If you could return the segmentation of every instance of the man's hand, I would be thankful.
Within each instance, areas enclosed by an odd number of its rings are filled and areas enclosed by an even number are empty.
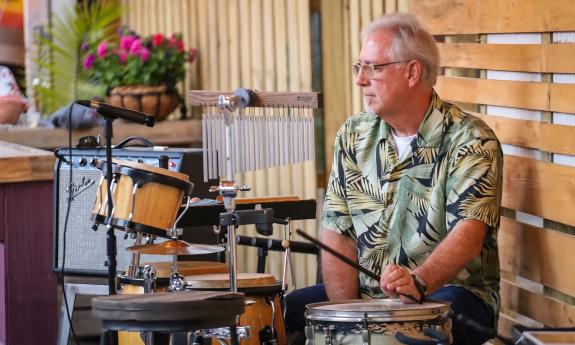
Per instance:
[[[380,285],[383,292],[392,297],[398,298],[405,303],[414,303],[416,302],[403,295],[410,296],[419,301],[422,297],[414,283],[414,279],[406,268],[394,264],[390,264],[385,267],[380,279]]]

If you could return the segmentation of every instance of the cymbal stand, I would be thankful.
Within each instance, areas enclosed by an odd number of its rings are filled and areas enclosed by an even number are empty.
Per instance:
[[[185,277],[180,274],[177,270],[177,259],[178,257],[175,253],[172,257],[172,263],[170,280],[169,285],[169,291],[183,291],[185,288]],[[177,240],[181,236],[183,232],[183,228],[178,228],[177,225],[181,219],[189,209],[191,202],[191,196],[187,195],[185,210],[181,213],[175,221],[173,226],[168,230],[168,234],[171,238],[171,240]]]
[[[236,186],[233,177],[231,158],[231,124],[233,112],[237,110],[240,105],[240,98],[237,96],[222,96],[218,97],[218,105],[222,111],[224,116],[225,132],[225,155],[226,176],[221,178],[219,186],[214,186],[210,188],[211,192],[218,192],[223,199],[224,205],[226,213],[220,215],[220,224],[226,224],[223,220],[227,217],[232,219],[235,211],[235,199],[238,191],[249,191],[251,187],[245,186]],[[235,225],[228,222],[226,226],[228,242],[228,257],[230,284],[230,290],[237,293],[237,244],[235,240],[236,236],[235,231]]]

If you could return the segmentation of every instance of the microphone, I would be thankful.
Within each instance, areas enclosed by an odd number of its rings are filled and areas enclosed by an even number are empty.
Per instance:
[[[119,107],[114,106],[104,103],[96,101],[84,100],[77,100],[76,103],[83,106],[94,109],[100,114],[105,117],[114,119],[121,118],[127,121],[137,123],[151,127],[153,127],[155,123],[155,117],[145,113],[137,111]]]

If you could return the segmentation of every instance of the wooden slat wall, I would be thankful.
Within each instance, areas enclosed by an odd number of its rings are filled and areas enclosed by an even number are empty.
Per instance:
[[[334,139],[338,130],[348,117],[363,110],[363,103],[360,88],[355,85],[355,80],[352,73],[351,65],[356,62],[361,48],[360,32],[371,20],[384,14],[406,9],[406,2],[402,0],[323,0],[321,4],[322,26],[322,62],[324,95],[326,172],[331,171]]]
[[[186,45],[198,48],[200,57],[188,70],[183,91],[194,89],[217,90],[234,90],[239,87],[251,88],[268,91],[311,91],[310,10],[310,0],[122,0],[129,8],[122,21],[142,34],[183,32]],[[242,193],[241,197],[293,195],[308,199],[316,197],[316,178],[314,161],[295,165],[276,168],[235,176],[238,183],[252,185],[252,192]],[[316,276],[315,256],[296,254],[294,259],[297,283],[299,287],[314,283]],[[257,259],[256,248],[239,248],[240,270],[255,271]],[[268,255],[268,271],[281,278],[281,255],[275,252]],[[314,220],[293,222],[292,229],[301,228],[313,235],[317,234]],[[255,235],[255,229],[240,229],[240,234]],[[277,227],[273,238],[283,238],[283,229]]]
[[[549,123],[555,113],[575,114],[575,84],[561,84],[554,82],[554,74],[575,74],[575,62],[572,58],[575,47],[573,43],[552,43],[552,33],[560,31],[575,31],[575,8],[570,0],[547,1],[543,0],[409,0],[409,8],[435,35],[447,35],[443,43],[439,44],[443,67],[450,68],[439,78],[436,88],[440,96],[451,101],[469,104],[480,110],[479,116],[493,129],[503,144],[517,146],[523,150],[505,145],[504,151],[520,154],[530,151],[531,157],[506,154],[504,158],[504,180],[502,206],[508,210],[502,218],[499,236],[500,258],[503,279],[501,284],[502,304],[499,327],[501,333],[508,334],[511,324],[521,323],[528,325],[541,324],[553,327],[575,326],[575,271],[573,267],[575,242],[575,219],[572,209],[575,204],[575,167],[554,163],[556,154],[575,156],[574,126]],[[540,82],[485,79],[453,76],[453,71],[479,71],[476,75],[487,76],[486,70],[537,73]],[[486,39],[490,33],[536,33],[543,44],[486,44]],[[497,116],[486,112],[493,106],[540,112],[541,121]],[[465,43],[453,43],[465,34],[477,34],[477,40],[469,40]],[[534,221],[541,226],[525,225],[526,218],[523,213],[539,217]],[[517,73],[499,75],[522,79]]]

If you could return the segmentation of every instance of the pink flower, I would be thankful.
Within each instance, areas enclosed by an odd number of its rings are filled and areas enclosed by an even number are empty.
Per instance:
[[[107,54],[107,51],[108,45],[106,41],[104,41],[100,43],[97,48],[97,53],[98,57],[103,58],[105,58]]]
[[[96,59],[96,58],[92,53],[88,53],[86,57],[83,62],[83,66],[85,70],[90,70],[92,67]]]
[[[194,62],[198,55],[198,50],[194,48],[190,48],[192,49],[189,49],[187,60],[189,62]]]
[[[141,48],[137,54],[139,55],[142,62],[143,63],[145,62],[149,59],[150,55],[150,51],[146,48]]]
[[[120,60],[120,63],[123,64],[126,62],[128,55],[127,51],[125,49],[121,49],[116,52]]]
[[[177,40],[174,36],[173,34],[172,36],[168,41],[170,46],[177,47]]]
[[[120,47],[126,51],[130,49],[132,44],[136,38],[135,36],[129,35],[125,35],[127,36],[122,36],[120,40]]]
[[[141,41],[140,39],[135,39],[132,43],[130,47],[129,52],[132,54],[137,55],[140,50],[142,46]]]
[[[152,44],[157,47],[157,46],[161,45],[164,40],[164,36],[160,33],[156,33],[158,34],[153,35],[152,40]]]
[[[182,41],[181,39],[176,41],[176,47],[179,52],[183,52],[184,50],[184,44],[183,39]]]

